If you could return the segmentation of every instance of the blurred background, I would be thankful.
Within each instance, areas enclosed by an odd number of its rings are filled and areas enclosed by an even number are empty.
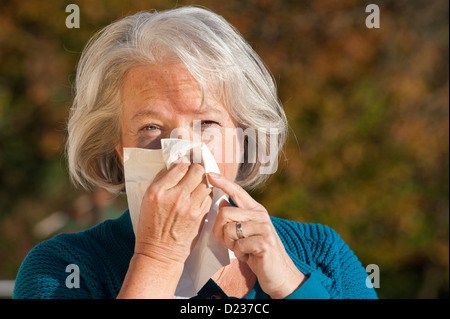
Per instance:
[[[449,298],[449,2],[445,0],[430,1],[378,0],[317,0],[311,1],[289,0],[222,0],[188,1],[144,0],[124,1],[0,0],[0,286],[8,290],[24,257],[36,244],[59,233],[84,230],[105,219],[118,217],[127,207],[125,197],[113,198],[102,190],[87,193],[70,185],[64,153],[65,131],[77,61],[86,42],[97,30],[124,16],[143,10],[161,10],[183,5],[202,5],[222,15],[241,32],[266,63],[276,79],[290,125],[290,136],[277,173],[271,177],[266,187],[251,194],[275,216],[310,223],[322,223],[334,228],[349,245],[364,265],[377,264],[380,270],[380,287],[376,289],[380,298]],[[365,24],[367,4],[376,3],[380,9],[380,29],[368,29]],[[80,7],[80,28],[67,29],[65,8],[72,2]]]

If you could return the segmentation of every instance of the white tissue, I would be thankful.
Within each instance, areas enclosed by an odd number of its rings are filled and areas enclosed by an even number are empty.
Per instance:
[[[205,168],[206,173],[212,172],[221,173],[212,154],[204,143],[199,143],[177,139],[161,139],[162,149],[154,150],[138,148],[124,148],[124,162],[125,182],[128,205],[134,232],[138,224],[142,198],[158,172],[165,167],[170,168],[171,164],[183,157],[191,158],[193,163],[201,163]],[[223,247],[213,234],[212,229],[217,216],[218,206],[221,200],[227,200],[226,196],[220,189],[214,188],[212,206],[207,215],[197,242],[185,263],[183,272],[175,293],[176,298],[188,298],[194,296],[217,271],[230,263],[230,257],[234,258],[234,254],[225,247]]]

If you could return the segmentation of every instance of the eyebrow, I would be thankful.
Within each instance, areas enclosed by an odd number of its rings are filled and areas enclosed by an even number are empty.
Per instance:
[[[139,112],[134,115],[132,119],[134,120],[134,119],[145,116],[153,116],[157,117],[160,113],[157,111],[152,110],[150,109],[146,109],[145,111]]]
[[[203,104],[198,108],[192,112],[195,114],[200,115],[207,113],[214,113],[219,115],[223,114],[221,111],[207,104]],[[150,116],[159,117],[160,113],[156,110],[151,109],[147,109],[145,110],[137,113],[133,116],[133,120],[140,117],[146,116]]]
[[[197,114],[214,113],[218,114],[222,114],[222,112],[216,108],[208,104],[204,103],[201,104],[193,113]]]

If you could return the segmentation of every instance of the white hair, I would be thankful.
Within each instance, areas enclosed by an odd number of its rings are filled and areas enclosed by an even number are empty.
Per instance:
[[[104,188],[113,193],[118,193],[124,189],[123,165],[115,148],[120,143],[121,135],[120,119],[121,111],[121,89],[125,75],[131,67],[138,65],[166,63],[168,59],[176,59],[182,62],[200,85],[204,97],[213,82],[214,89],[222,95],[229,112],[242,129],[253,128],[275,128],[277,132],[278,150],[269,155],[273,158],[268,162],[276,165],[279,153],[285,141],[287,133],[287,119],[278,98],[275,84],[272,77],[259,57],[236,29],[220,16],[208,10],[196,7],[183,7],[160,12],[140,12],[117,21],[100,30],[88,43],[81,56],[77,70],[75,88],[75,95],[68,123],[68,138],[66,148],[70,173],[73,181],[88,189],[92,186]],[[261,163],[257,161],[253,163],[245,162],[241,164],[236,181],[246,188],[252,188],[260,184],[267,178],[267,174],[258,174]],[[269,135],[264,142],[268,145]]]

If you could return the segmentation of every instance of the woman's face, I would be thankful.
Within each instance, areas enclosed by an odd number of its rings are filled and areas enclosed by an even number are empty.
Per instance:
[[[203,104],[200,86],[183,65],[184,64],[173,64],[138,66],[131,69],[126,75],[122,89],[122,106],[121,127],[122,131],[121,142],[116,148],[123,161],[123,147],[133,147],[153,149],[161,148],[160,139],[165,138],[180,138],[204,142],[213,154],[222,174],[229,179],[235,181],[240,163],[236,159],[236,154],[242,154],[241,143],[234,144],[230,133],[236,132],[237,123],[230,115],[224,103],[214,99],[209,94]]]

